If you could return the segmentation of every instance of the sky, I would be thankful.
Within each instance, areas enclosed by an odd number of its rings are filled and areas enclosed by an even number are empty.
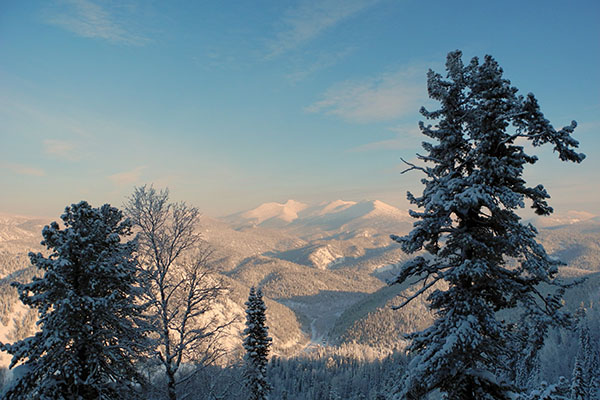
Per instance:
[[[546,116],[557,129],[576,119],[579,125],[574,134],[587,158],[579,166],[560,162],[550,148],[535,149],[541,160],[525,172],[527,183],[546,186],[557,214],[579,211],[600,215],[600,21],[600,1],[488,1],[348,0],[292,1],[151,1],[50,0],[46,1],[0,1],[0,212],[55,217],[68,205],[85,199],[97,207],[107,202],[120,207],[136,186],[147,184],[170,189],[172,200],[189,202],[208,215],[219,216],[255,207],[260,203],[293,199],[310,203],[339,199],[350,200],[376,199],[407,209],[406,190],[421,193],[420,174],[415,171],[403,175],[401,158],[413,160],[423,138],[417,127],[422,104],[433,110],[437,104],[427,98],[426,73],[429,68],[442,73],[447,52],[462,49],[464,61],[491,53],[521,94],[535,93]]]

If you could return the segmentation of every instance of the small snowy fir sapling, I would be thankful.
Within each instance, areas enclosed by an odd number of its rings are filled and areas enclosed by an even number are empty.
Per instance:
[[[44,274],[42,278],[34,277],[30,283],[14,283],[24,304],[38,309],[40,330],[33,336],[12,344],[2,344],[1,348],[14,356],[10,368],[20,364],[21,376],[4,395],[6,399],[108,399],[131,398],[137,395],[132,384],[143,382],[133,364],[146,339],[135,318],[143,310],[135,303],[139,291],[136,281],[136,262],[132,255],[136,242],[122,240],[132,233],[130,220],[124,220],[121,212],[107,204],[99,208],[93,208],[85,201],[67,207],[62,217],[64,229],[54,222],[42,230],[43,243],[50,251],[49,256],[30,253],[31,262]]]
[[[481,62],[476,57],[464,66],[460,50],[447,55],[447,77],[428,71],[428,94],[442,104],[439,110],[431,111],[421,108],[421,114],[436,125],[419,124],[422,133],[432,141],[422,143],[426,154],[417,156],[423,165],[408,163],[409,169],[424,172],[424,192],[419,198],[408,192],[408,200],[421,209],[410,214],[417,219],[411,232],[405,237],[392,236],[407,254],[425,249],[430,256],[418,256],[404,265],[393,283],[420,282],[420,289],[402,303],[401,307],[431,288],[435,289],[429,297],[430,307],[439,316],[430,328],[410,335],[409,349],[413,356],[397,395],[400,399],[422,399],[437,389],[451,399],[505,399],[522,390],[511,381],[511,366],[523,353],[534,359],[549,326],[567,326],[570,322],[569,315],[560,311],[562,295],[567,286],[556,279],[560,262],[550,257],[535,239],[537,231],[531,224],[523,225],[515,211],[525,206],[525,199],[529,199],[536,214],[547,215],[553,211],[546,200],[550,197],[542,185],[528,186],[522,177],[525,164],[535,164],[537,157],[526,153],[519,140],[528,140],[533,147],[550,143],[562,161],[582,162],[585,155],[573,151],[579,143],[570,136],[576,126],[576,122],[556,131],[542,113],[533,94],[523,96],[504,78],[502,69],[490,55]],[[505,320],[497,315],[503,309],[517,315],[522,311],[523,319]],[[555,291],[538,290],[540,283]],[[446,283],[440,287],[433,287],[437,282]],[[539,332],[534,338],[528,333]]]
[[[267,359],[272,340],[268,335],[268,330],[265,313],[266,309],[262,296],[262,292],[260,288],[257,290],[252,286],[246,306],[246,328],[243,333],[245,337],[243,344],[246,351],[245,360],[245,368],[244,375],[245,385],[248,389],[248,400],[263,400],[268,399],[268,395],[271,390],[271,386],[268,382],[266,377],[268,360]]]

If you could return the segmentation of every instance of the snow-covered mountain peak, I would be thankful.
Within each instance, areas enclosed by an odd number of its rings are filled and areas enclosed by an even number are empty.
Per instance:
[[[540,227],[553,227],[567,225],[571,225],[579,223],[592,222],[596,220],[600,217],[594,214],[584,211],[570,210],[565,213],[553,214],[549,216],[545,216],[541,217],[537,216],[530,220],[535,226]]]
[[[399,209],[380,200],[365,200],[357,202],[339,199],[338,200],[323,202],[310,206],[294,200],[289,200],[284,203],[269,202],[263,204],[251,210],[234,214],[224,218],[236,229],[246,229],[256,227],[272,229],[284,229],[303,238],[313,238],[317,236],[343,234],[353,236],[368,236],[381,231],[386,233],[384,234],[405,232],[411,226],[413,221],[407,211]]]
[[[329,214],[340,212],[349,208],[353,206],[358,203],[352,201],[346,201],[339,199],[341,200],[337,200],[319,203],[319,204],[315,206],[309,207],[303,211],[300,215],[300,217],[312,217],[323,216]]]
[[[410,218],[410,217],[407,211],[399,209],[384,202],[377,200],[369,202],[372,203],[373,209],[372,213],[378,215],[392,215],[396,217],[402,217],[400,218],[406,217]]]
[[[288,223],[293,221],[298,218],[298,212],[304,210],[307,206],[306,204],[293,200],[289,200],[285,203],[270,202],[262,204],[256,208],[242,213],[241,217],[256,224],[261,224],[264,222],[272,219],[281,220]]]
[[[323,216],[332,215],[345,216],[347,220],[359,218],[363,219],[367,218],[387,216],[394,218],[402,218],[409,217],[407,212],[390,205],[379,200],[365,200],[358,202],[347,202],[339,200],[330,204],[325,212],[318,214]]]

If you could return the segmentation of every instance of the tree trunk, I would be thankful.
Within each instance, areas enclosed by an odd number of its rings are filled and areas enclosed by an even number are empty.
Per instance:
[[[169,400],[177,400],[176,389],[175,373],[169,368],[167,368],[167,372],[166,370],[168,381],[167,388]]]

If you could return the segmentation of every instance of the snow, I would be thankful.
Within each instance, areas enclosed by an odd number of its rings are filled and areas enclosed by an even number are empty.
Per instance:
[[[48,219],[40,217],[32,217],[2,213],[0,213],[0,244],[17,241],[26,245],[28,244],[32,247],[37,247],[41,238],[40,233],[43,226],[49,222]]]
[[[20,301],[14,304],[14,308],[11,314],[11,318],[9,320],[7,326],[0,322],[0,343],[9,343],[17,339],[24,339],[22,338],[13,338],[12,332],[15,328],[15,321],[21,320],[30,309]],[[9,366],[12,356],[5,352],[0,350],[0,368],[6,368]]]
[[[584,222],[591,221],[598,217],[597,215],[584,211],[574,210],[570,210],[565,213],[550,215],[552,216],[536,217],[533,221],[534,225],[540,227],[554,227],[564,225],[571,225]]]
[[[342,200],[331,201],[309,206],[303,203],[293,200],[288,200],[285,204],[273,202],[265,203],[251,210],[231,215],[225,218],[237,227],[259,226],[265,228],[283,228],[287,227],[297,229],[308,228],[312,231],[317,227],[326,231],[337,230],[350,224],[347,230],[355,230],[361,227],[368,227],[373,228],[379,223],[393,224],[397,222],[412,223],[412,219],[407,211],[396,208],[379,200],[365,200],[358,202]]]
[[[416,156],[426,167],[408,165],[425,173],[423,194],[420,198],[409,194],[408,199],[423,211],[410,214],[418,219],[409,235],[402,237],[392,236],[408,254],[424,249],[433,256],[430,260],[410,261],[404,265],[395,283],[402,283],[411,277],[429,278],[432,284],[441,278],[449,284],[448,290],[435,290],[428,298],[431,310],[438,312],[439,318],[432,326],[411,336],[413,340],[409,349],[414,354],[401,394],[427,394],[438,388],[452,398],[469,389],[469,382],[486,382],[474,397],[483,398],[491,389],[502,392],[507,390],[494,379],[505,356],[516,363],[518,347],[543,341],[549,325],[566,326],[568,322],[560,310],[563,285],[553,279],[557,266],[535,240],[536,229],[521,224],[515,210],[524,206],[524,199],[530,200],[537,215],[549,215],[553,210],[545,201],[550,197],[542,185],[528,187],[522,176],[526,165],[534,163],[537,157],[525,154],[522,147],[513,145],[518,136],[528,137],[534,147],[551,142],[563,161],[581,162],[586,156],[575,152],[579,143],[570,137],[576,123],[556,131],[544,117],[533,95],[519,96],[508,80],[502,77],[502,69],[490,55],[481,63],[474,57],[468,66],[463,65],[461,51],[448,53],[446,78],[430,70],[428,74],[428,91],[431,98],[440,101],[440,109],[430,112],[423,108],[421,112],[426,119],[435,120],[435,126],[420,124],[421,131],[435,142],[422,145],[428,154]],[[502,354],[496,350],[514,337],[509,324],[496,318],[499,310],[512,310],[518,305],[523,307],[520,326],[535,326],[536,337],[528,330]],[[536,301],[533,287],[543,283],[554,287],[553,294],[546,297],[543,308]],[[519,267],[511,270],[502,257],[519,258]],[[513,368],[509,365],[505,373],[510,374]],[[417,292],[407,302],[421,294]]]
[[[343,261],[344,257],[333,249],[328,245],[324,245],[326,246],[319,247],[308,256],[310,262],[318,268],[325,269],[329,266]]]
[[[364,222],[373,228],[373,220],[382,218],[397,221],[407,221],[411,219],[407,211],[401,210],[378,200],[366,200],[359,202],[345,202],[341,200],[337,200],[332,206],[327,205],[319,209],[312,209],[310,213],[300,214],[300,218],[294,222],[295,225],[320,226],[324,227],[328,230],[334,230],[350,224],[359,224]]]
[[[352,201],[336,200],[329,202],[323,202],[317,205],[308,208],[302,213],[302,217],[306,218],[307,217],[321,216],[342,211],[356,204],[356,202]]]
[[[298,218],[298,212],[304,210],[307,206],[306,204],[293,200],[289,200],[284,204],[273,202],[265,203],[252,210],[242,213],[241,217],[251,221],[257,224],[260,224],[271,219],[279,219],[286,222],[291,222]]]

